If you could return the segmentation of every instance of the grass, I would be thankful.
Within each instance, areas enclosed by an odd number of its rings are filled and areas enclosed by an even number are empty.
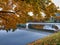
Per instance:
[[[60,32],[56,32],[58,33],[55,33],[46,37],[35,41],[27,45],[60,45]]]

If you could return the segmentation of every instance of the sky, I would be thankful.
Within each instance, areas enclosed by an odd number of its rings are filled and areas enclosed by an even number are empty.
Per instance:
[[[60,0],[52,0],[55,5],[60,7]]]

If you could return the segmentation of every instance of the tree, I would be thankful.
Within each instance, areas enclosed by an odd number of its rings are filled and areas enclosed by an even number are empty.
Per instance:
[[[9,29],[14,28],[12,29],[16,28],[17,23],[18,24],[22,24],[25,23],[30,20],[33,21],[35,20],[40,21],[44,20],[45,22],[45,19],[49,19],[50,17],[55,15],[55,13],[57,10],[57,9],[53,2],[50,1],[52,0],[0,0],[0,6],[2,9],[0,12],[0,20],[2,20],[2,23],[1,21],[2,24],[0,24],[1,25],[5,26],[4,27],[4,29]],[[29,16],[28,13],[29,12],[33,12],[33,16]],[[42,12],[46,15],[43,19],[41,12]]]

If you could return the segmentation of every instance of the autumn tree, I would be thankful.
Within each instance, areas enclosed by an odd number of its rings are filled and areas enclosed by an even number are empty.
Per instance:
[[[54,4],[53,2],[51,2],[51,0],[0,0],[0,9],[1,11],[0,11],[0,20],[2,20],[2,21],[0,21],[0,25],[3,25],[4,26],[4,29],[11,29],[11,28],[13,29],[16,28],[16,26],[17,24],[22,24],[28,22],[30,19],[32,21],[36,20],[40,22],[41,21],[44,20],[44,21],[50,18],[51,16],[55,16],[55,13],[57,10],[56,6]],[[33,12],[33,15],[31,16],[28,14],[29,12]],[[43,14],[42,13],[44,13],[45,14],[45,17],[42,16]],[[41,12],[42,12],[42,13]]]

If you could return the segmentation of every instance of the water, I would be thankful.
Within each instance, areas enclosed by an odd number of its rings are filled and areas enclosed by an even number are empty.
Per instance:
[[[25,45],[32,42],[36,40],[44,37],[50,35],[48,34],[53,34],[49,32],[39,31],[35,30],[37,31],[35,31],[31,29],[25,30],[27,29],[16,29],[16,31],[12,32],[13,31],[6,32],[5,30],[1,30],[0,33],[0,45]],[[30,30],[30,31],[29,32],[29,30]]]

